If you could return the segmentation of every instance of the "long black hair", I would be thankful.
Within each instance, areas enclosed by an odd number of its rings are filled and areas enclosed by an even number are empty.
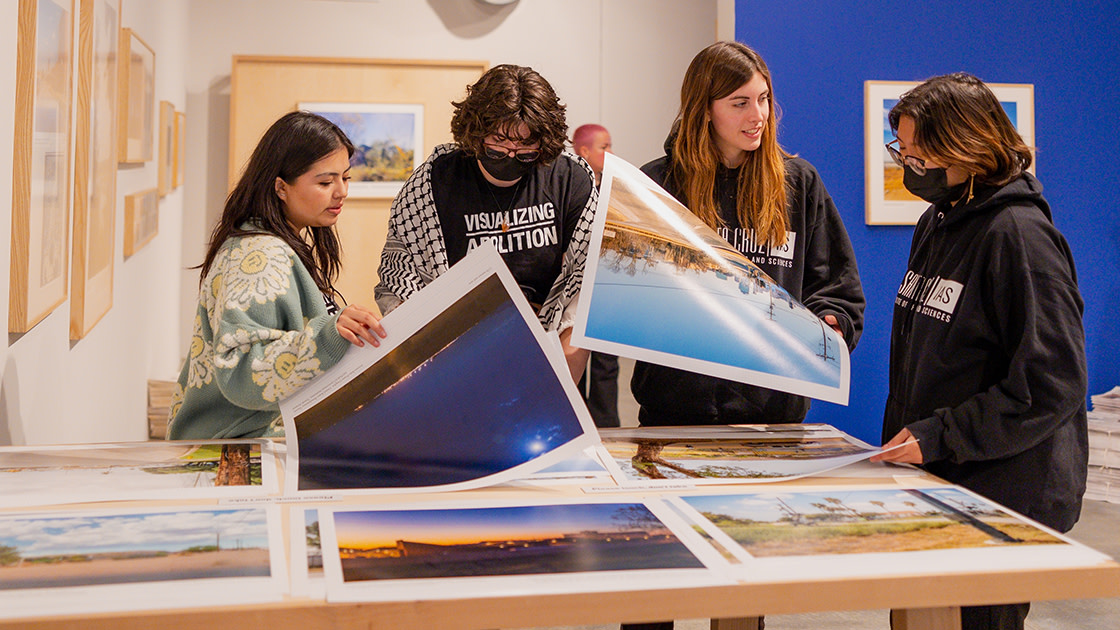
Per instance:
[[[335,295],[333,282],[337,277],[340,267],[341,248],[334,226],[308,227],[306,235],[296,230],[286,219],[283,201],[278,197],[275,184],[277,176],[291,184],[321,159],[340,149],[346,149],[349,158],[354,154],[354,146],[343,131],[329,120],[309,112],[297,111],[286,114],[270,126],[255,148],[236,186],[228,196],[221,216],[211,235],[204,262],[200,265],[202,280],[206,277],[222,244],[229,238],[254,234],[271,234],[283,240],[295,251],[321,291]],[[251,227],[242,229],[247,222]]]

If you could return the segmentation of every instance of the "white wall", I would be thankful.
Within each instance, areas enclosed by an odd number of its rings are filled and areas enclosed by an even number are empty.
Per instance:
[[[118,174],[113,307],[86,338],[71,344],[68,338],[69,310],[68,300],[26,334],[8,336],[8,342],[0,350],[0,443],[28,444],[146,439],[146,380],[150,377],[169,377],[177,367],[180,343],[176,334],[179,316],[178,266],[181,259],[179,229],[182,219],[182,188],[161,200],[159,234],[143,249],[125,261],[122,253],[123,195],[157,185],[157,168],[154,160],[140,167],[123,167]],[[186,55],[186,0],[162,0],[158,3],[123,0],[122,25],[132,28],[156,50],[156,100],[168,100],[181,110],[185,102],[183,71]],[[0,2],[0,93],[7,95],[0,106],[0,198],[10,201],[12,193],[13,116],[18,2]],[[0,311],[8,313],[9,260],[6,254],[0,264]],[[0,204],[0,240],[10,243],[11,202]]]
[[[68,302],[28,333],[10,337],[0,356],[0,443],[30,444],[145,439],[147,378],[174,379],[186,346],[196,301],[197,272],[184,270],[201,262],[207,236],[227,194],[230,68],[232,55],[257,55],[476,60],[532,66],[548,79],[567,105],[569,126],[598,121],[611,129],[617,154],[637,164],[659,156],[667,129],[676,111],[682,74],[695,53],[734,25],[717,23],[717,14],[727,23],[730,0],[522,0],[499,8],[474,0],[123,0],[123,24],[136,30],[156,51],[156,99],[170,101],[187,116],[185,185],[161,200],[159,236],[127,261],[120,257],[124,194],[156,185],[155,161],[138,168],[122,167],[118,179],[117,246],[113,308],[86,339],[71,345],[67,340]],[[14,93],[16,1],[0,4],[0,93]],[[14,98],[0,101],[0,198],[11,199],[12,122]],[[7,256],[0,263],[1,312],[7,312]],[[10,240],[10,209],[0,214],[0,243]]]

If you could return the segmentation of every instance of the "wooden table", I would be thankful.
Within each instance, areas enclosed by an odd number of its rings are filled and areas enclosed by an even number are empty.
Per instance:
[[[617,592],[596,592],[367,603],[335,603],[295,598],[279,603],[221,607],[168,609],[0,620],[0,629],[43,630],[235,629],[300,630],[340,628],[399,629],[473,629],[602,624],[711,617],[713,630],[745,630],[756,628],[758,615],[870,609],[895,609],[895,630],[949,630],[959,628],[958,606],[1120,596],[1120,564],[1110,561],[1082,567],[1054,569],[1008,570],[997,567],[982,571],[923,573],[920,567],[899,567],[898,571],[870,577],[813,579]],[[538,488],[506,487],[408,497],[424,501],[469,498],[570,497],[579,490],[558,485]],[[401,501],[401,495],[345,499],[365,504]],[[851,485],[859,480],[816,480],[784,483],[791,485],[832,483]]]

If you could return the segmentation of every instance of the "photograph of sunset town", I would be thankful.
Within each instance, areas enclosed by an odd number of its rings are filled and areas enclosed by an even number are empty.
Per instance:
[[[702,562],[642,503],[592,503],[529,506],[387,511],[336,511],[333,516],[344,581],[477,576],[502,576],[622,570],[703,568]]]

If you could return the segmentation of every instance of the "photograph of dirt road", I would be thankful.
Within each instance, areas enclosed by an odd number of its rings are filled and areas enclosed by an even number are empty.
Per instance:
[[[241,509],[160,511],[121,513],[9,516],[0,518],[0,591],[220,578],[265,577],[272,575],[266,512],[262,507]]]
[[[681,497],[682,501],[738,544],[753,557],[880,553],[1008,546],[1068,544],[1055,536],[979,497],[954,487],[932,489],[896,489],[811,491],[772,493],[750,493]]]

